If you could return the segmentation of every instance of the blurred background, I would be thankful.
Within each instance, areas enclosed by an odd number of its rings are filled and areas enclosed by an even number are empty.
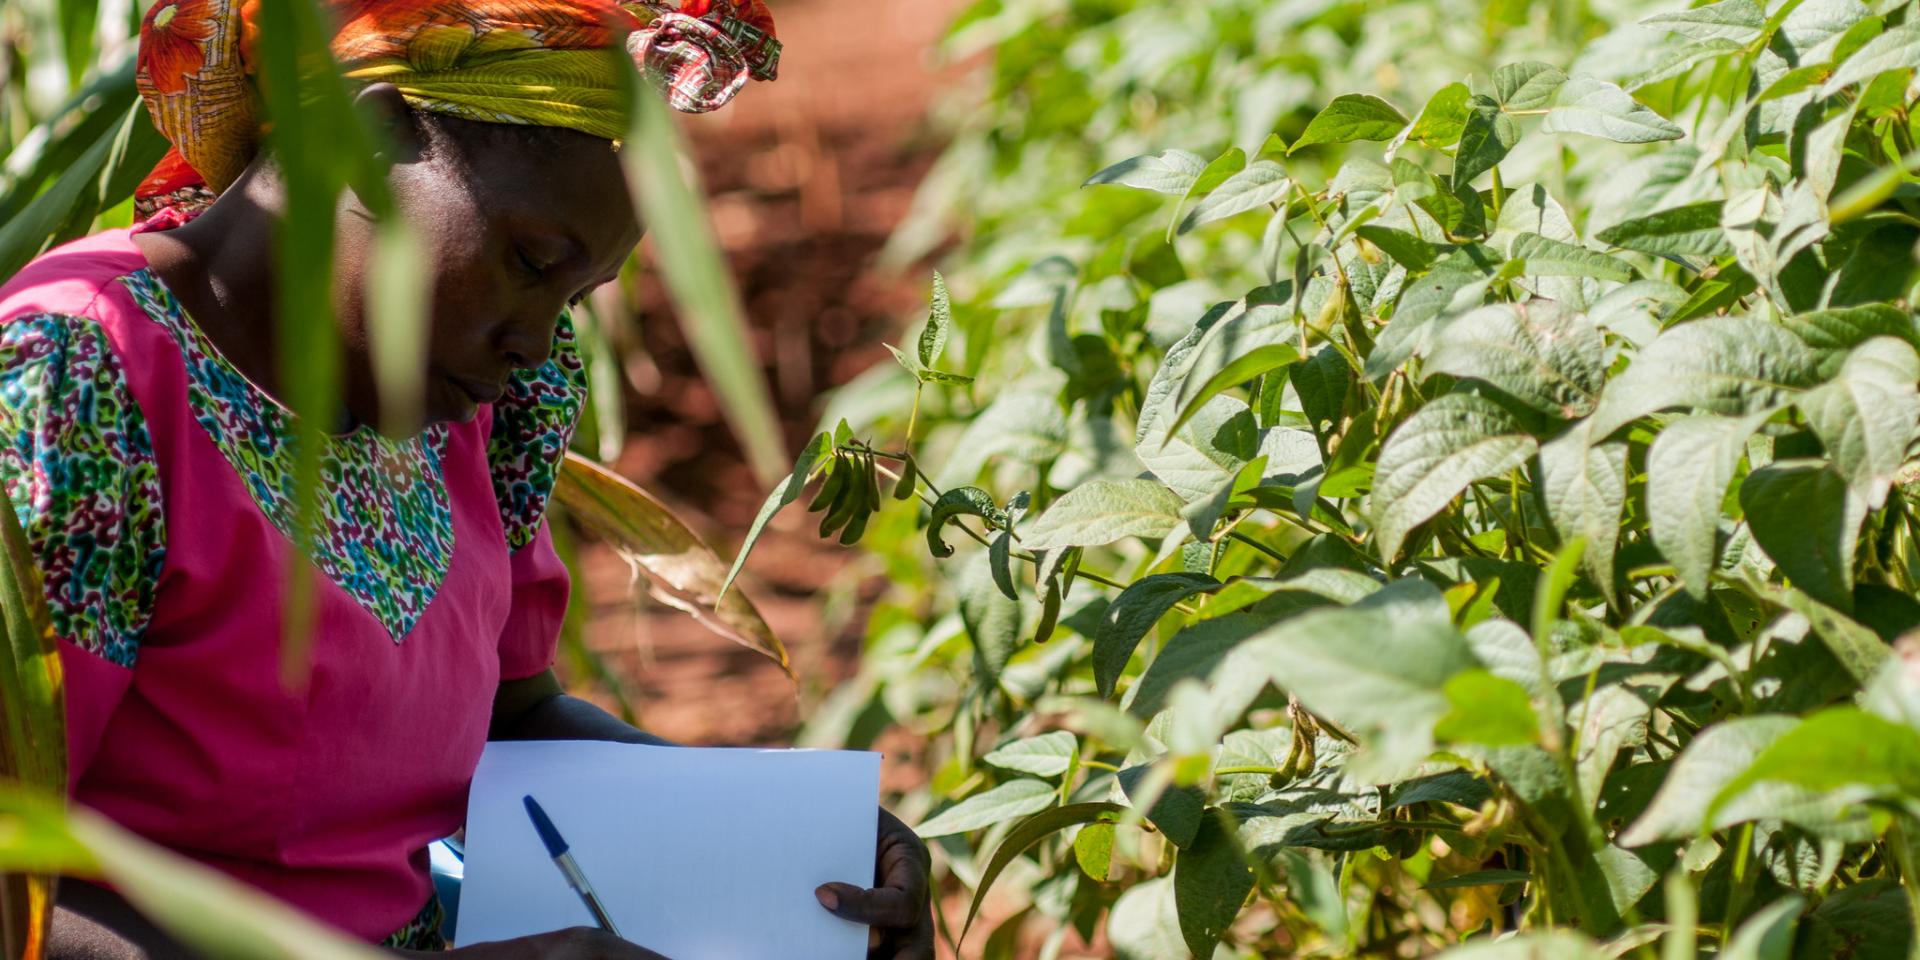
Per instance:
[[[777,83],[754,84],[724,111],[683,118],[719,242],[733,272],[789,450],[797,450],[819,421],[825,393],[888,358],[882,340],[896,341],[926,303],[928,258],[882,266],[882,250],[910,211],[917,187],[940,152],[931,114],[963,74],[935,50],[963,0],[876,4],[847,0],[785,0],[772,4],[785,47]],[[646,599],[623,560],[601,544],[581,542],[578,592],[585,658],[562,664],[571,685],[610,709],[629,708],[648,729],[674,740],[711,745],[790,744],[808,707],[854,673],[861,647],[857,588],[848,602],[829,603],[823,591],[856,554],[815,536],[807,515],[791,510],[779,517],[750,557],[742,584],[793,655],[798,691],[768,658],[719,640],[681,613]],[[728,558],[765,497],[686,341],[658,275],[635,276],[628,301],[638,305],[638,344],[624,344],[626,440],[611,464],[667,502]]]

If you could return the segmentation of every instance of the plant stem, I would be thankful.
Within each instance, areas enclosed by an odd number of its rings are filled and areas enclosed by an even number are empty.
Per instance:
[[[1227,535],[1232,539],[1245,544],[1253,548],[1279,562],[1284,564],[1288,558],[1272,548],[1247,535],[1235,530],[1229,530]]]
[[[1750,865],[1754,826],[1751,821],[1740,827],[1732,870],[1732,886],[1722,924],[1723,932],[1722,936],[1723,942],[1730,940],[1736,928],[1746,901],[1751,892],[1755,878]]]

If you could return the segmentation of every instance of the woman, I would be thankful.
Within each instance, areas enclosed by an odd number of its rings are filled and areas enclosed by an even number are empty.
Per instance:
[[[647,735],[560,691],[550,667],[569,587],[543,512],[584,388],[564,309],[615,273],[640,238],[617,155],[619,64],[605,49],[622,43],[685,111],[715,108],[753,76],[771,79],[779,47],[759,0],[683,0],[680,11],[602,0],[328,0],[339,29],[333,53],[360,88],[355,102],[391,132],[391,194],[429,246],[430,333],[422,370],[424,422],[405,423],[374,388],[363,290],[374,224],[350,195],[338,208],[334,307],[344,351],[342,408],[322,451],[321,515],[305,543],[294,531],[293,413],[279,403],[273,301],[275,222],[286,196],[271,156],[260,156],[250,80],[253,1],[161,0],[143,24],[139,82],[156,122],[177,148],[140,192],[145,222],[51,250],[0,289],[0,476],[36,552],[65,669],[73,797],[151,839],[230,873],[368,941],[406,950],[443,948],[424,847],[461,827],[468,781],[487,738],[649,740]],[[873,956],[932,957],[925,846],[882,810],[876,890],[831,883],[815,892],[825,909],[873,927]],[[51,950],[55,957],[167,956],[178,949],[105,888],[64,882]],[[311,674],[292,687],[281,680],[279,641],[289,569],[312,576],[315,629]],[[651,957],[655,954],[588,930],[456,950],[480,957]]]

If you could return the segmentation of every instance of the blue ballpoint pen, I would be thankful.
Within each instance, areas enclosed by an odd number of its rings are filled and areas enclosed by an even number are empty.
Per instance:
[[[546,813],[531,795],[526,795],[522,800],[534,827],[569,886],[577,893],[595,918],[600,928],[619,937],[620,932],[568,850],[569,846],[559,833]]]

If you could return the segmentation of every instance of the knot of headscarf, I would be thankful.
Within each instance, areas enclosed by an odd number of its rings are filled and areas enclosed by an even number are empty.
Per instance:
[[[481,121],[570,128],[614,140],[625,133],[618,60],[603,52],[619,43],[678,111],[706,112],[726,104],[749,79],[774,80],[780,52],[771,14],[760,0],[322,0],[338,28],[330,46],[346,77],[359,83],[392,82],[413,107]],[[151,7],[142,24],[136,81],[155,123],[174,148],[135,193],[143,214],[226,188],[254,157],[262,131],[253,82],[257,0],[163,0]]]

